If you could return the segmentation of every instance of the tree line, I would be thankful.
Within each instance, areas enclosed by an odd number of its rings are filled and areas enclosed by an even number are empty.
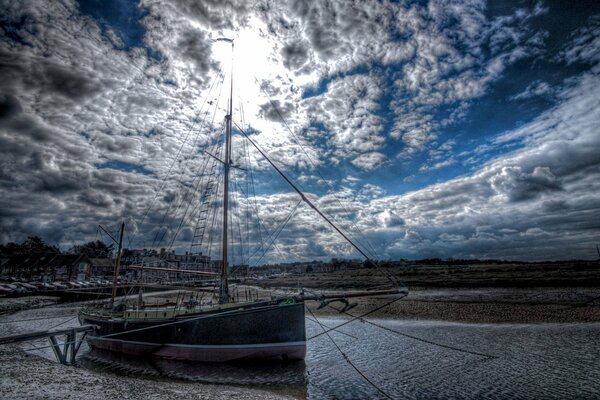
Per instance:
[[[44,242],[42,238],[38,236],[28,236],[22,243],[11,242],[4,244],[0,244],[0,255],[6,256],[10,256],[22,254],[41,253],[51,253],[62,254],[61,250],[56,246],[50,245]],[[108,245],[99,240],[91,241],[81,245],[74,245],[65,252],[67,254],[83,254],[92,258],[102,258],[111,256],[114,250],[114,244]]]

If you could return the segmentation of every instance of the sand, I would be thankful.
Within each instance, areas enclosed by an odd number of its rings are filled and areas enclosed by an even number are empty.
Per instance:
[[[14,346],[1,346],[0,351],[0,398],[5,399],[125,399],[176,399],[180,400],[195,399],[228,399],[249,400],[294,399],[294,397],[253,388],[224,385],[214,385],[191,382],[149,379],[117,374],[109,372],[102,373],[72,366],[65,366],[50,360],[16,351]]]
[[[438,320],[474,323],[563,323],[600,321],[600,288],[543,288],[491,289],[487,288],[482,290],[464,289],[443,290],[440,294],[439,290],[417,290],[409,292],[408,296],[371,313],[371,311],[393,301],[395,297],[376,297],[353,299],[349,302],[358,304],[348,312],[355,316],[367,313],[370,318]],[[319,303],[311,302],[306,305],[318,315],[339,315],[338,310],[344,307],[341,303],[335,303],[317,310]]]

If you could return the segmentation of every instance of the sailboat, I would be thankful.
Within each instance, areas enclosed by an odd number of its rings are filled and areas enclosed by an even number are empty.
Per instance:
[[[317,300],[322,302],[340,300],[347,304],[346,298],[373,295],[405,295],[406,288],[395,288],[373,292],[360,292],[328,295],[299,293],[292,295],[275,297],[268,300],[234,301],[229,291],[228,236],[229,187],[232,147],[233,75],[225,122],[225,151],[223,163],[222,252],[218,290],[218,304],[198,304],[190,302],[184,306],[151,306],[128,307],[125,303],[115,304],[117,279],[122,250],[124,224],[122,224],[116,263],[112,299],[109,308],[83,308],[78,315],[81,325],[92,325],[97,328],[88,337],[88,342],[92,347],[136,356],[151,356],[171,359],[210,362],[224,362],[242,359],[270,359],[299,360],[304,359],[306,354],[305,301]],[[301,199],[315,211],[370,262],[369,257],[312,202],[268,157],[248,136],[244,134],[281,177],[297,192]],[[233,51],[233,39],[220,39],[231,43]]]

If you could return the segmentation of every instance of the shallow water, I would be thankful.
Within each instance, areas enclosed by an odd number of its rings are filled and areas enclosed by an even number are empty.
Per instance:
[[[116,355],[90,351],[84,344],[77,358],[83,367],[122,373],[157,376],[203,382],[266,386],[283,393],[291,392],[299,396],[314,399],[364,399],[392,397],[406,399],[509,399],[568,398],[591,399],[600,397],[600,323],[569,324],[471,324],[435,321],[372,320],[385,327],[423,340],[400,335],[364,322],[354,321],[327,335],[322,335],[309,341],[306,362],[284,364],[278,363],[198,364],[160,360],[131,359]],[[59,327],[77,326],[76,308],[55,306],[0,317],[2,334]],[[54,360],[46,339],[21,345],[24,349]],[[307,337],[322,332],[322,327],[307,319]],[[343,323],[344,319],[319,317],[321,324],[333,326]],[[497,357],[491,358],[435,345],[430,342]],[[58,316],[65,317],[6,324],[7,321]],[[340,350],[372,383],[363,378],[345,359]],[[339,351],[330,339],[340,347]]]

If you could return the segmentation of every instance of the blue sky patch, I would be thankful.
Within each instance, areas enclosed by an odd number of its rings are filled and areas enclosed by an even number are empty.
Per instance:
[[[139,21],[147,14],[138,7],[138,2],[133,0],[78,0],[80,12],[95,19],[104,31],[109,27],[118,35],[123,42],[125,51],[133,47],[145,47],[144,38],[145,31],[143,26]]]
[[[145,175],[153,175],[153,173],[141,166],[135,164],[117,160],[112,160],[107,162],[96,164],[96,168],[100,169],[104,169],[108,168],[122,171],[138,173]]]

